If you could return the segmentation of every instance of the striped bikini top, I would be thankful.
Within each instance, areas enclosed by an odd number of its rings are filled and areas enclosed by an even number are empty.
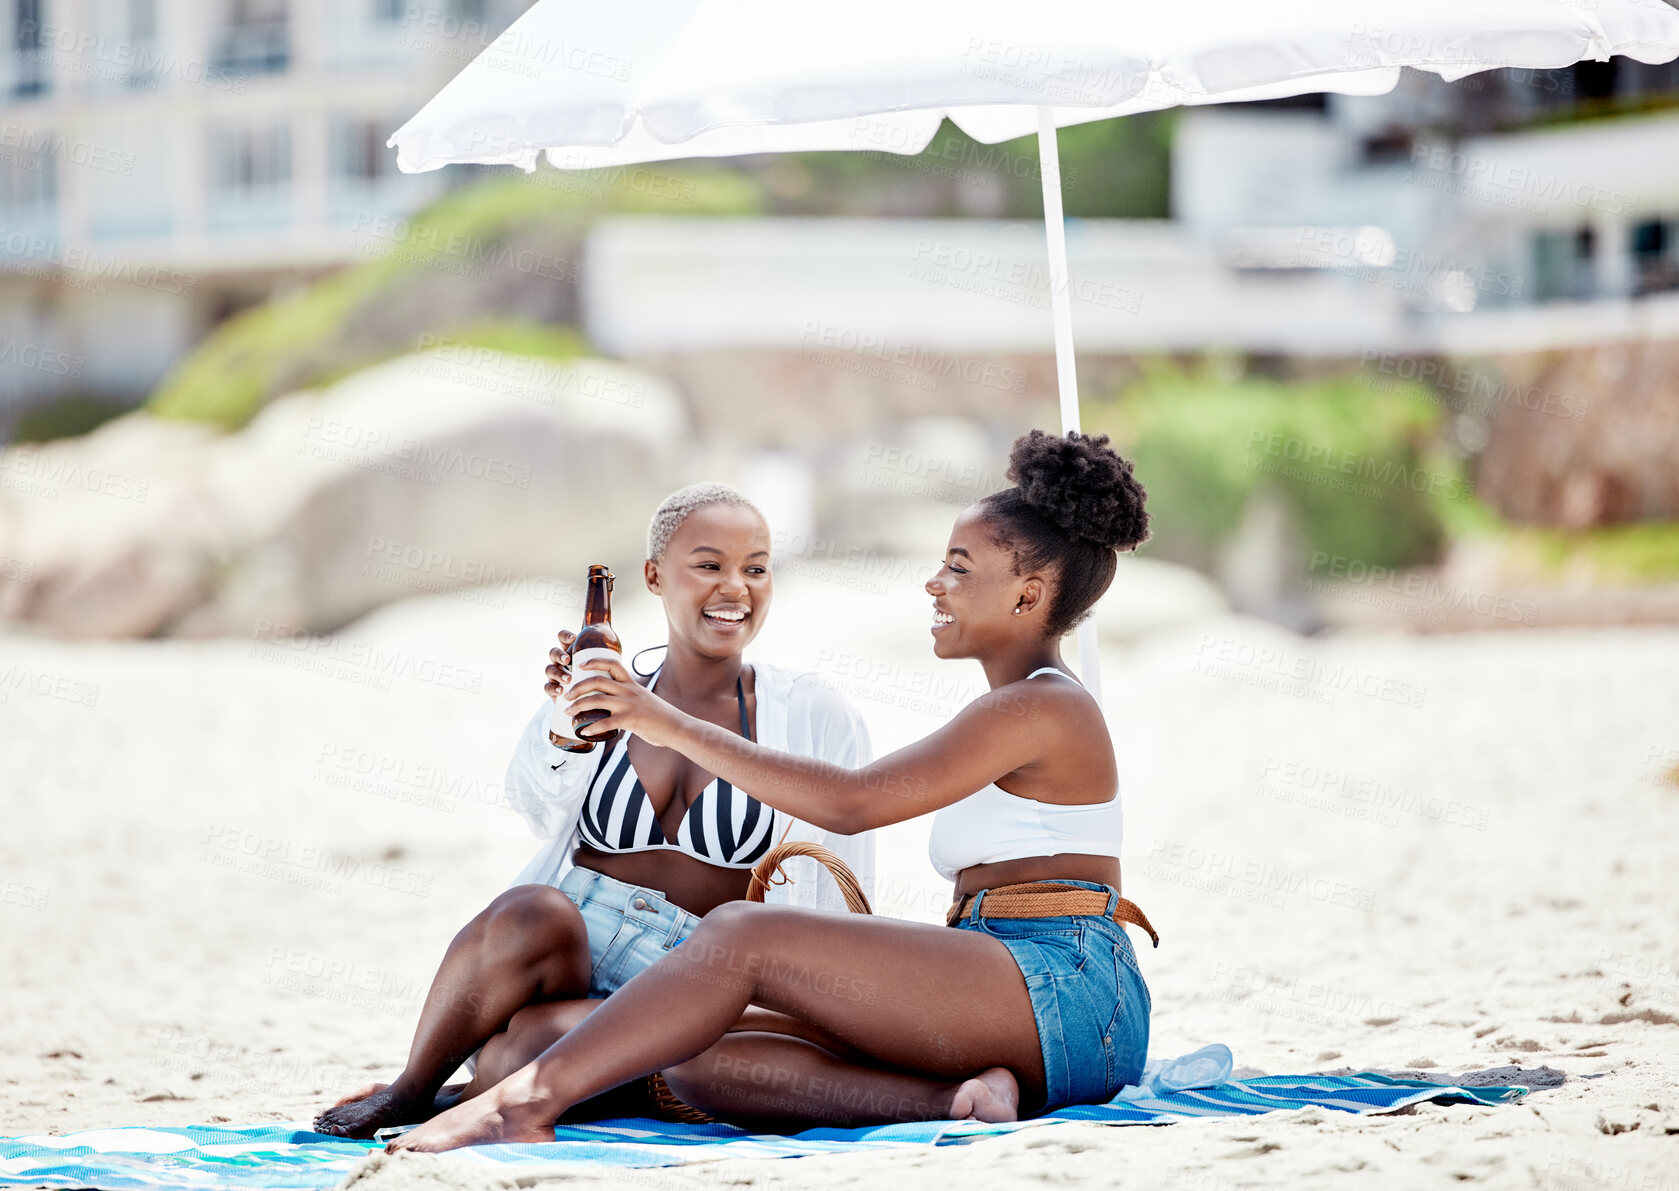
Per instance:
[[[646,791],[629,758],[627,731],[603,751],[586,795],[579,824],[582,840],[599,851],[618,853],[663,850],[679,851],[710,864],[727,868],[750,868],[771,848],[774,811],[720,778],[713,778],[687,809],[674,842],[667,839]],[[742,681],[736,677],[741,736],[752,739]],[[651,691],[658,678],[657,671],[647,689]]]

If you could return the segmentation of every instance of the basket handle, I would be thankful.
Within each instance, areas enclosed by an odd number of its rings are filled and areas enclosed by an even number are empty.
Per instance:
[[[745,900],[762,903],[771,884],[787,883],[790,879],[781,869],[784,861],[800,856],[809,856],[827,868],[840,890],[850,911],[854,913],[872,914],[871,906],[855,874],[835,853],[821,845],[805,841],[792,841],[776,845],[754,866]]]

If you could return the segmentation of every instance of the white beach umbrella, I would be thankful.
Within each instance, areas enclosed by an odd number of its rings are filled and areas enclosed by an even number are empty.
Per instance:
[[[418,173],[452,163],[502,163],[532,171],[542,155],[559,168],[584,169],[679,158],[847,149],[919,153],[946,117],[979,142],[994,143],[1038,132],[1059,392],[1064,429],[1079,426],[1055,128],[1173,106],[1265,99],[1315,92],[1378,94],[1393,88],[1404,65],[1452,79],[1498,67],[1556,68],[1616,54],[1659,63],[1679,56],[1679,13],[1660,0],[1044,0],[853,0],[840,7],[781,0],[539,0],[392,137],[401,170]],[[1081,674],[1099,699],[1094,630],[1088,620],[1079,633]]]

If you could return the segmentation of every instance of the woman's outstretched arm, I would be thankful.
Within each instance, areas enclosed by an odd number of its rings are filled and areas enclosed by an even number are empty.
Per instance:
[[[1049,698],[1068,698],[1068,693],[1027,691],[1018,684],[985,693],[962,710],[951,722],[927,737],[855,770],[766,748],[723,728],[685,714],[636,683],[620,662],[602,658],[583,667],[571,691],[574,711],[598,708],[611,712],[610,725],[633,733],[653,744],[674,749],[762,802],[825,829],[850,834],[913,818],[949,805],[1046,754],[1046,726],[1055,720],[1044,711]]]

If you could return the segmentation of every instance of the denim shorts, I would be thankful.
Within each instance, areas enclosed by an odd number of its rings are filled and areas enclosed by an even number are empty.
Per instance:
[[[1087,915],[1010,919],[977,916],[987,891],[979,892],[969,916],[953,925],[993,936],[1008,948],[1026,982],[1042,1050],[1046,1089],[1044,1113],[1075,1104],[1102,1104],[1112,1099],[1125,1085],[1138,1083],[1146,1062],[1150,1027],[1151,999],[1125,928],[1110,917]],[[1116,908],[1119,893],[1108,886],[1056,877],[1056,883],[1108,893],[1108,915]]]
[[[700,919],[668,901],[662,892],[626,884],[587,868],[573,867],[557,885],[578,907],[586,925],[591,961],[590,998],[606,997],[679,944],[698,926]]]

